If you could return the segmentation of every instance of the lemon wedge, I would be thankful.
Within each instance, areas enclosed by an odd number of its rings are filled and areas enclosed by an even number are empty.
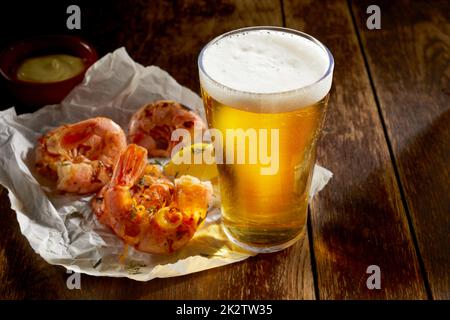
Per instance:
[[[214,162],[210,164],[203,161],[200,163],[194,163],[194,154],[198,155],[202,153],[202,159],[205,159],[213,154],[213,145],[206,143],[199,143],[186,146],[178,151],[164,167],[165,174],[176,178],[185,175],[191,175],[203,181],[210,181],[218,177],[217,164]],[[182,159],[188,155],[190,155],[191,162],[187,163]]]

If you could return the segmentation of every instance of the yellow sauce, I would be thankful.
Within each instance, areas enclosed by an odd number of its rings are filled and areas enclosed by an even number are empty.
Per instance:
[[[17,77],[19,80],[33,82],[48,83],[62,81],[76,76],[84,70],[84,64],[82,59],[75,56],[63,54],[56,54],[52,55],[49,55],[25,59],[17,70]]]

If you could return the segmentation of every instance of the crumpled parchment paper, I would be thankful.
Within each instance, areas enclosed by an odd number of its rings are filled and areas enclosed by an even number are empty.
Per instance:
[[[126,256],[123,242],[107,227],[99,223],[90,208],[89,202],[92,196],[81,196],[56,193],[52,183],[38,174],[34,168],[34,148],[38,137],[53,128],[65,123],[72,123],[96,116],[109,117],[126,129],[130,117],[142,104],[161,99],[171,99],[182,103],[204,116],[202,101],[195,93],[179,84],[165,71],[155,66],[144,67],[131,59],[123,47],[102,58],[88,70],[84,79],[59,105],[49,105],[31,114],[17,115],[13,107],[0,113],[0,183],[7,188],[11,206],[15,210],[22,234],[26,237],[34,250],[49,263],[63,266],[70,270],[97,276],[126,277],[141,281],[183,275],[240,261],[253,254],[237,247],[228,240],[220,227],[220,209],[211,207],[207,218],[194,237],[184,249],[169,256],[152,255],[129,248]],[[314,171],[311,194],[315,194],[323,188],[331,177],[333,173],[317,165]]]

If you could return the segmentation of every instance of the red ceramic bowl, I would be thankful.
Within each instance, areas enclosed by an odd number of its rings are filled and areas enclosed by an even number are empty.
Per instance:
[[[49,104],[55,104],[61,102],[66,95],[78,84],[83,80],[86,71],[98,58],[95,49],[85,41],[75,36],[58,36],[42,36],[20,41],[15,43],[0,53],[0,78],[11,93],[20,103],[29,106],[37,107]],[[84,62],[84,70],[80,73],[73,77],[59,82],[44,83],[28,82],[17,79],[17,71],[20,65],[25,59],[49,54],[68,54],[82,58]]]

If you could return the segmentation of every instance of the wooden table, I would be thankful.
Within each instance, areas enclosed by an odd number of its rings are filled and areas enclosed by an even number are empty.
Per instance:
[[[335,57],[335,73],[328,114],[318,153],[318,162],[335,173],[331,182],[310,205],[307,239],[279,253],[258,255],[243,262],[190,275],[141,283],[125,279],[102,278],[82,275],[82,290],[67,290],[66,285],[67,274],[64,268],[48,264],[34,252],[20,232],[14,213],[10,209],[6,189],[0,188],[0,297],[8,299],[37,298],[207,299],[450,299],[449,213],[450,71],[450,7],[448,1],[300,1],[291,0],[197,1],[152,1],[82,2],[82,31],[75,32],[64,29],[67,3],[62,2],[48,11],[41,6],[28,7],[29,24],[15,22],[21,5],[3,14],[10,25],[1,27],[4,41],[34,33],[61,31],[83,35],[104,54],[124,45],[135,60],[145,65],[157,65],[168,71],[182,84],[198,92],[199,87],[196,59],[201,47],[213,37],[231,29],[254,25],[276,25],[298,29],[314,35],[329,47]],[[381,7],[381,30],[368,30],[366,8],[374,2]],[[381,290],[369,290],[366,285],[368,265],[379,265],[381,272]],[[7,108],[11,105],[3,90],[0,105]]]

